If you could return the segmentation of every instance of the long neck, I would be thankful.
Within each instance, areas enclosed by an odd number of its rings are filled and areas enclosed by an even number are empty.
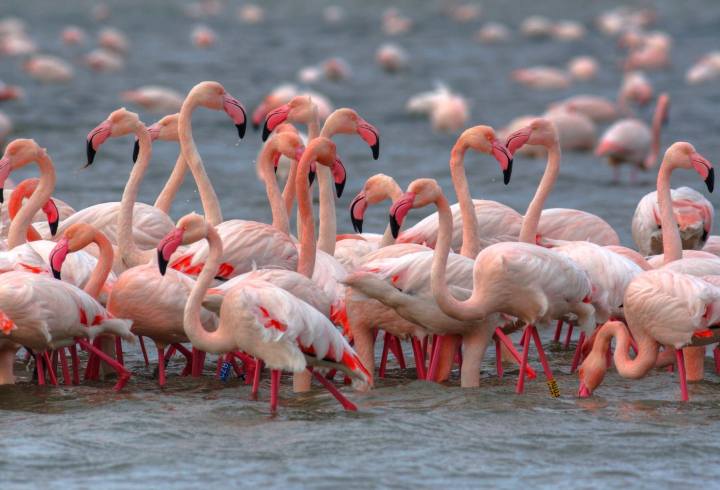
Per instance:
[[[480,250],[479,226],[467,180],[464,165],[464,157],[467,147],[460,142],[456,143],[451,152],[450,167],[451,176],[452,180],[460,207],[463,227],[463,237],[461,255],[472,258],[476,257]]]
[[[451,211],[447,199],[441,195],[436,202],[438,209],[439,222],[437,243],[434,252],[431,273],[431,285],[434,297],[442,311],[456,318],[470,320],[485,316],[481,294],[475,294],[477,288],[474,287],[472,296],[465,301],[459,301],[453,297],[448,288],[446,276],[447,263],[451,246],[453,222]]]
[[[198,189],[206,219],[214,226],[220,224],[223,220],[220,204],[214,189],[205,170],[203,162],[197,150],[192,134],[191,117],[194,110],[198,103],[191,93],[181,106],[180,116],[178,122],[178,132],[181,151],[182,156],[189,167],[192,173]]]
[[[105,235],[96,231],[93,236],[93,242],[99,247],[99,259],[89,279],[84,288],[85,292],[94,298],[98,299],[104,284],[113,266],[114,254],[112,245]]]
[[[169,214],[172,205],[178,192],[184,181],[188,168],[183,157],[179,154],[172,172],[164,187],[158,196],[154,204],[155,208],[159,209],[167,214]]]
[[[127,268],[147,263],[154,254],[154,250],[140,251],[134,241],[133,232],[133,221],[134,207],[141,184],[148,167],[151,158],[152,148],[150,134],[143,125],[139,125],[136,129],[135,133],[139,140],[139,153],[137,161],[134,165],[122,196],[118,221],[118,245],[122,261]]]
[[[222,253],[222,241],[212,225],[207,225],[207,238],[209,245],[209,254],[204,266],[193,287],[184,309],[184,330],[193,345],[199,349],[207,352],[220,353],[235,350],[236,346],[229,323],[221,321],[218,329],[213,332],[208,332],[203,326],[201,320],[201,312],[202,302],[207,290],[217,273]]]
[[[399,199],[402,194],[402,190],[397,184],[394,180],[388,183],[389,188],[387,192],[387,196],[394,202]],[[391,245],[395,243],[396,239],[393,237],[391,228],[389,224],[386,227],[380,243],[380,247],[383,247]]]
[[[297,174],[297,161],[292,159],[290,167],[283,191],[282,196],[288,220],[290,215],[291,215],[295,199],[296,191],[295,179]]]
[[[8,204],[8,216],[11,222],[15,218],[22,207],[22,203],[26,196],[25,192],[20,192],[27,190],[19,186],[14,189]],[[26,238],[27,242],[35,241],[43,239],[37,231],[31,224],[27,231]],[[33,188],[31,192],[36,192]]]
[[[675,216],[672,209],[671,192],[671,181],[672,167],[663,162],[658,173],[657,182],[657,197],[660,210],[661,219],[664,261],[665,264],[682,258],[682,243]]]
[[[603,359],[613,337],[615,337],[617,342],[613,359],[619,374],[625,378],[636,379],[643,377],[654,367],[658,352],[658,343],[646,334],[644,330],[637,328],[633,330],[633,335],[638,347],[638,355],[633,359],[629,357],[630,336],[625,325],[620,322],[610,322],[600,329],[597,337],[593,346],[593,354],[603,357]]]
[[[519,237],[519,242],[532,243],[536,243],[536,238],[539,222],[544,204],[552,189],[559,173],[561,153],[559,145],[556,140],[548,149],[548,158],[545,171],[533,199],[528,207],[523,220],[521,230]]]
[[[647,156],[644,163],[645,167],[648,168],[654,167],[659,156],[660,150],[660,144],[661,130],[664,117],[665,107],[665,103],[662,95],[658,100],[655,112],[653,118],[651,132],[652,130],[651,148],[650,152]]]
[[[298,165],[298,170],[296,178],[296,190],[298,202],[298,212],[301,225],[299,260],[298,260],[298,272],[311,279],[313,273],[316,258],[315,229],[308,177],[311,160],[314,156],[309,155],[310,151],[306,150]]]
[[[337,232],[337,223],[335,201],[334,184],[330,169],[324,166],[318,166],[317,172],[319,195],[319,231],[317,248],[333,256],[335,249],[336,238]],[[320,135],[330,138],[335,134],[331,131],[326,131],[324,127],[322,133],[318,132],[319,124],[319,119],[315,110],[315,116],[314,120],[318,127],[314,129],[312,125],[308,126],[309,134],[309,138],[312,139]]]
[[[288,235],[289,235],[289,221],[288,216],[283,199],[278,186],[276,177],[273,168],[273,162],[272,160],[273,150],[270,145],[266,144],[261,151],[258,161],[258,169],[261,177],[265,184],[266,191],[272,214],[272,224],[275,228]]]
[[[8,236],[8,248],[11,249],[25,243],[27,232],[32,222],[34,215],[38,212],[51,196],[55,186],[56,180],[56,176],[53,163],[49,156],[43,153],[36,161],[40,170],[41,175],[37,189],[35,191],[22,208],[10,225]]]

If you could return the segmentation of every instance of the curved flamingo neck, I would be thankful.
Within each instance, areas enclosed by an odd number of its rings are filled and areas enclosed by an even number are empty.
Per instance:
[[[272,226],[289,236],[289,221],[284,202],[277,183],[277,179],[273,167],[273,158],[274,150],[270,144],[265,144],[260,153],[258,160],[258,169],[261,177],[264,183],[272,214]]]
[[[209,223],[215,226],[222,222],[223,218],[219,201],[205,169],[203,162],[198,152],[192,133],[191,115],[194,110],[199,104],[196,93],[191,90],[181,107],[178,123],[178,133],[182,157],[191,170],[199,192],[205,216]]]
[[[182,155],[182,153],[180,153],[177,158],[176,163],[173,170],[160,193],[159,194],[154,204],[154,207],[168,214],[176,197],[176,196],[184,181],[188,168]]]
[[[104,234],[96,230],[92,237],[92,243],[95,243],[99,249],[99,256],[98,261],[88,281],[85,286],[84,291],[94,298],[98,299],[104,285],[111,270],[113,265],[114,255],[113,248],[111,243]]]
[[[638,355],[633,359],[629,357],[630,341],[630,336],[626,327],[620,322],[610,322],[603,326],[599,331],[590,355],[602,357],[601,365],[606,367],[604,358],[611,341],[614,336],[617,342],[613,359],[619,374],[625,378],[636,379],[643,377],[654,367],[658,353],[658,344],[640,328],[631,329],[638,348]]]
[[[395,180],[390,178],[386,181],[385,188],[386,192],[386,196],[394,202],[402,196],[403,192],[402,190]],[[379,245],[381,247],[389,246],[395,243],[396,239],[393,237],[391,228],[389,224],[386,227]]]
[[[557,139],[548,148],[548,158],[545,171],[533,199],[529,205],[523,219],[519,239],[520,242],[531,243],[535,245],[538,226],[542,211],[546,200],[552,190],[560,169],[561,151]]]
[[[13,190],[8,205],[8,216],[11,222],[15,218],[22,207],[23,200],[32,195],[37,187],[37,179],[27,179],[18,184]],[[26,240],[29,242],[43,239],[37,231],[31,224],[27,229]]]
[[[41,175],[38,186],[31,196],[20,210],[15,218],[11,223],[8,235],[8,248],[11,249],[25,243],[28,230],[31,225],[34,216],[50,198],[54,189],[56,182],[56,174],[52,161],[44,150],[35,161],[39,167]]]
[[[464,157],[468,147],[462,142],[458,140],[451,151],[450,166],[451,177],[458,201],[462,218],[463,230],[463,238],[461,252],[462,255],[470,258],[476,257],[480,250],[479,224],[475,212],[474,205],[468,183],[464,166]]]
[[[202,301],[218,270],[222,253],[222,242],[218,234],[212,225],[206,223],[207,229],[206,237],[209,245],[208,257],[195,283],[185,306],[183,324],[186,335],[195,347],[206,352],[221,353],[232,351],[236,347],[229,323],[221,321],[218,328],[213,332],[208,332],[203,326],[201,320],[201,311]]]
[[[433,258],[431,272],[431,284],[433,295],[442,311],[456,318],[467,320],[475,319],[486,316],[482,295],[476,293],[477,285],[474,286],[472,296],[464,301],[460,301],[453,297],[449,290],[446,278],[447,264],[451,247],[453,220],[449,204],[445,196],[441,194],[436,200],[439,222],[437,243],[433,253]]]
[[[682,243],[675,216],[672,209],[671,190],[671,175],[674,167],[664,160],[659,170],[657,180],[657,196],[661,219],[663,246],[663,258],[665,265],[675,260],[682,259]]]
[[[137,161],[134,165],[127,183],[123,192],[118,219],[118,246],[122,262],[125,267],[131,267],[147,263],[155,255],[155,250],[140,251],[134,241],[133,232],[133,222],[134,208],[141,183],[147,170],[152,152],[151,136],[143,124],[139,124],[134,131],[139,141],[139,152]]]
[[[651,130],[652,134],[650,154],[649,152],[644,163],[645,167],[648,168],[654,167],[659,156],[661,140],[661,132],[663,121],[665,118],[667,107],[667,100],[665,95],[663,93],[658,99],[656,108],[653,117]]]
[[[291,160],[289,172],[282,193],[282,197],[289,222],[295,200],[296,194],[296,188],[295,181],[297,173],[297,166],[298,162],[295,160]]]
[[[298,168],[296,178],[296,190],[298,202],[298,211],[302,232],[300,238],[300,247],[297,272],[304,275],[309,278],[312,278],[316,258],[315,227],[308,179],[308,175],[311,163],[316,159],[315,151],[308,147],[303,154],[297,166]]]

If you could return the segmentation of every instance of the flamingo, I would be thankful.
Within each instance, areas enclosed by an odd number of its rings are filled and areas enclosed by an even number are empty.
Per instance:
[[[268,113],[283,105],[287,104],[295,97],[301,95],[310,96],[318,109],[318,115],[321,121],[324,121],[334,110],[332,103],[325,96],[313,91],[299,89],[296,85],[286,83],[278,86],[266,95],[252,114],[252,125],[257,131],[265,119]]]
[[[241,350],[261,360],[272,370],[271,411],[277,410],[280,375],[281,369],[297,373],[313,367],[329,367],[341,370],[353,379],[356,387],[361,388],[371,382],[372,377],[365,369],[352,348],[326,317],[306,303],[284,290],[264,281],[247,280],[226,293],[221,309],[219,325],[213,332],[207,331],[200,321],[200,305],[220,263],[222,242],[215,229],[196,214],[180,219],[177,227],[158,247],[159,266],[161,273],[166,272],[167,258],[182,244],[189,244],[201,239],[209,240],[211,251],[186,304],[184,314],[184,328],[194,346],[208,352],[222,353]],[[346,408],[354,410],[355,406],[341,396],[337,390],[319,374],[314,373],[316,378],[321,381]]]
[[[26,61],[23,65],[23,69],[32,77],[44,83],[65,83],[74,78],[74,71],[71,65],[62,59],[53,56],[43,55],[36,55]]]
[[[509,28],[503,24],[495,22],[487,22],[477,31],[474,37],[477,41],[488,44],[494,44],[508,41],[510,39],[511,35]]]
[[[596,78],[599,67],[598,62],[594,57],[588,56],[579,56],[571,59],[567,64],[567,70],[575,80],[587,81]]]
[[[9,228],[9,223],[16,217],[22,206],[23,200],[30,197],[36,190],[40,180],[36,178],[22,180],[14,189],[8,191],[12,192],[4,215],[8,217],[7,224],[3,223],[4,230]],[[61,208],[66,216],[74,212],[69,206],[61,201],[58,201],[63,208],[59,207],[55,199],[51,198],[42,206],[41,212],[45,216],[48,228],[53,236],[57,233],[57,229],[61,215]],[[27,231],[27,241],[31,241],[42,240],[41,236],[31,224]],[[32,219],[37,220],[39,212]]]
[[[651,129],[644,123],[637,119],[621,119],[608,128],[602,136],[595,151],[596,156],[608,157],[608,163],[614,168],[614,181],[619,183],[619,165],[623,163],[630,163],[636,168],[647,170],[656,165],[660,149],[660,135],[661,127],[667,118],[669,103],[669,96],[663,92],[658,98]],[[630,177],[634,180],[634,170]]]
[[[174,90],[163,86],[142,86],[137,89],[121,92],[121,100],[131,103],[136,104],[151,112],[160,113],[174,112],[179,111],[182,105],[183,101],[181,94]]]

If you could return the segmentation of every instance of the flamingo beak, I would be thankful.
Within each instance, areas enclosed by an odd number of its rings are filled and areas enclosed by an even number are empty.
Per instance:
[[[158,265],[161,275],[165,275],[170,259],[172,255],[182,243],[184,232],[183,228],[176,228],[166,235],[159,243],[157,249]]]
[[[69,250],[69,238],[63,237],[56,245],[51,252],[49,256],[49,260],[53,276],[60,281],[61,278],[61,269]]]
[[[58,229],[59,223],[59,211],[53,199],[49,199],[47,203],[43,206],[42,211],[46,214],[48,221],[49,228],[53,237],[56,235]]]
[[[581,381],[579,385],[578,393],[578,397],[581,398],[588,398],[592,396],[592,393],[586,385]]]
[[[262,137],[262,141],[266,141],[271,132],[280,124],[286,121],[290,112],[290,108],[288,104],[285,104],[268,113],[265,122],[263,129]]]
[[[155,141],[159,138],[161,129],[158,123],[156,123],[151,126],[147,128],[150,135],[151,141]],[[136,163],[139,153],[140,148],[139,145],[139,140],[136,136],[134,144],[132,159],[133,163]]]
[[[378,130],[373,126],[360,118],[357,125],[357,131],[361,138],[370,146],[374,160],[378,160],[379,156],[380,144]]]
[[[335,184],[337,198],[340,198],[342,196],[346,182],[346,170],[341,160],[336,157],[332,170],[332,172]]]
[[[8,177],[10,173],[12,168],[10,158],[9,156],[3,156],[0,160],[0,204],[3,204],[4,200],[4,184]]]
[[[313,162],[310,164],[310,168],[308,172],[308,176],[309,186],[312,186],[315,180],[316,176],[316,162]]]
[[[102,144],[111,136],[112,126],[110,120],[104,121],[89,133],[87,137],[86,146],[87,163],[85,167],[89,166],[93,163],[97,151]]]
[[[256,108],[252,115],[252,126],[255,131],[259,130],[261,123],[265,117],[267,113],[267,104],[263,102]]]
[[[223,109],[233,121],[237,129],[239,138],[243,140],[246,130],[247,119],[245,110],[240,102],[229,94],[225,93],[223,96]]]
[[[391,206],[389,214],[389,221],[393,238],[397,239],[401,227],[410,209],[413,207],[416,194],[412,192],[406,192],[397,200]]]
[[[714,169],[710,161],[695,151],[690,157],[693,167],[700,175],[703,178],[709,192],[712,193],[714,189]]]
[[[522,128],[510,134],[505,142],[505,146],[511,155],[514,155],[520,148],[526,144],[530,137],[532,129],[529,126],[528,127]]]
[[[492,153],[498,162],[503,173],[503,180],[505,185],[509,184],[511,177],[513,165],[513,158],[512,154],[499,140],[495,139],[492,143]]]
[[[350,213],[354,231],[358,233],[362,233],[362,229],[364,217],[364,212],[366,211],[368,204],[366,193],[361,191],[352,201],[350,207]]]

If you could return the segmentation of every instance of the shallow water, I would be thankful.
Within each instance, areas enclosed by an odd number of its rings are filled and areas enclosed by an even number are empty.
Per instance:
[[[185,488],[232,486],[297,487],[472,487],[517,488],[521,483],[541,487],[575,487],[703,485],[720,477],[714,456],[720,412],[717,405],[718,377],[709,370],[705,382],[691,386],[692,404],[680,404],[676,378],[660,371],[639,382],[624,381],[611,371],[592,400],[576,400],[577,378],[568,374],[572,354],[552,346],[549,332],[543,333],[563,396],[552,400],[542,378],[529,383],[524,397],[513,394],[517,370],[509,369],[503,381],[494,376],[494,355],[489,351],[481,389],[459,390],[456,375],[446,387],[411,380],[413,371],[400,372],[393,363],[389,378],[370,394],[348,393],[359,406],[359,413],[345,413],[323,390],[296,397],[284,382],[280,414],[271,418],[267,407],[268,381],[262,387],[261,402],[250,401],[249,387],[234,379],[224,384],[211,378],[213,359],[209,359],[203,379],[180,378],[181,362],[172,361],[167,388],[159,390],[133,345],[126,357],[135,375],[123,393],[112,393],[108,382],[72,387],[36,387],[25,376],[19,385],[0,388],[0,479],[3,488],[131,487],[138,486]],[[527,41],[521,38],[491,47],[473,43],[472,35],[479,23],[455,24],[441,14],[440,2],[394,2],[417,22],[413,33],[393,39],[410,51],[412,69],[391,77],[373,65],[374,50],[386,39],[378,24],[386,2],[345,2],[349,18],[343,26],[326,26],[317,19],[324,2],[266,2],[267,23],[254,26],[239,24],[231,8],[225,17],[205,20],[218,34],[219,42],[212,50],[200,51],[189,44],[189,30],[196,22],[181,15],[180,3],[133,0],[113,3],[110,24],[129,33],[133,51],[122,73],[94,75],[79,65],[72,84],[46,86],[27,80],[17,59],[0,59],[0,79],[25,86],[26,99],[0,105],[14,120],[16,137],[32,137],[48,148],[59,170],[57,194],[77,208],[119,198],[130,167],[131,140],[110,140],[104,145],[93,167],[84,171],[84,135],[121,104],[118,92],[153,82],[185,92],[201,79],[218,79],[251,110],[270,87],[293,78],[300,67],[342,54],[353,67],[354,79],[343,83],[320,82],[317,87],[338,106],[353,106],[382,133],[381,159],[373,162],[366,146],[355,138],[337,138],[350,180],[339,204],[340,232],[351,230],[345,209],[368,176],[381,171],[394,175],[403,186],[420,175],[435,177],[450,191],[447,162],[454,136],[432,134],[427,121],[406,116],[402,108],[409,95],[429,88],[440,79],[471,99],[472,122],[501,126],[515,116],[541,111],[549,102],[577,92],[614,96],[621,76],[615,67],[622,53],[592,29],[583,42]],[[687,139],[712,160],[719,154],[717,107],[720,95],[717,83],[690,88],[683,83],[684,71],[702,54],[716,47],[720,5],[709,0],[659,3],[660,27],[674,35],[674,69],[650,74],[657,90],[670,90],[674,103],[664,142]],[[241,143],[224,115],[198,110],[194,122],[195,136],[227,216],[269,220],[263,189],[256,180],[253,162],[260,146],[259,135],[250,131]],[[590,155],[565,154],[561,175],[548,206],[585,208],[604,217],[630,246],[630,220],[639,197],[653,189],[653,175],[642,175],[640,185],[612,186],[610,168]],[[0,14],[25,18],[42,50],[76,61],[86,50],[57,45],[56,39],[63,25],[74,23],[93,33],[97,28],[86,15],[91,2],[75,0],[56,2],[4,0]],[[510,186],[503,187],[497,165],[487,156],[468,155],[466,164],[474,195],[500,200],[521,211],[530,199],[543,168],[541,162],[518,157]],[[561,64],[580,53],[596,55],[604,68],[598,79],[560,92],[533,92],[507,81],[511,69],[533,64]],[[590,22],[602,6],[555,0],[485,5],[484,19],[498,19],[514,27],[531,12]],[[140,200],[152,203],[178,152],[175,144],[158,143]],[[200,207],[191,185],[187,183],[172,212],[175,217]],[[368,212],[366,231],[381,231],[388,209],[377,207]],[[703,185],[690,172],[677,174],[673,184]],[[139,111],[146,123],[158,117]]]

